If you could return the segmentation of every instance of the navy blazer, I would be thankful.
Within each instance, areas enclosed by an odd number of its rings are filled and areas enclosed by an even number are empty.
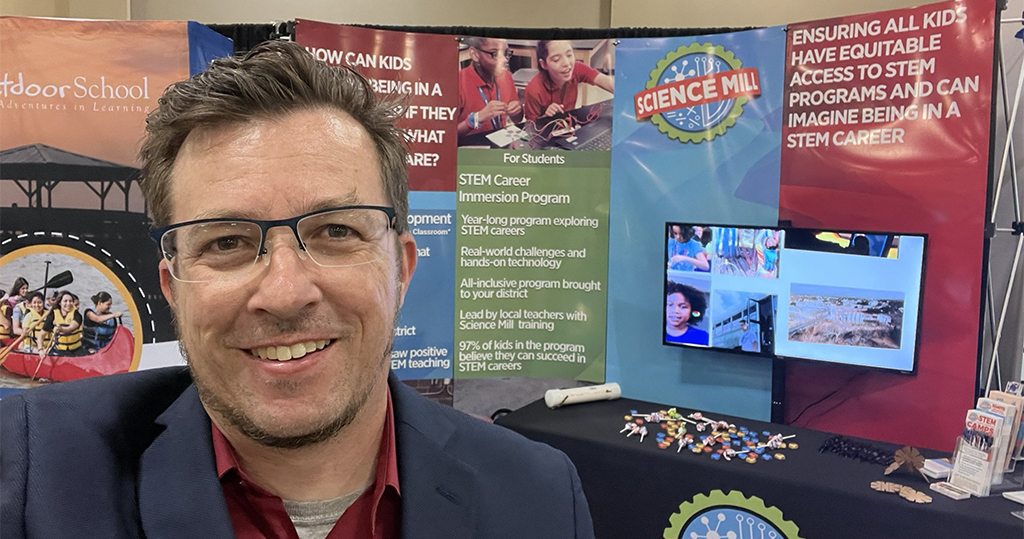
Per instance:
[[[186,368],[172,367],[66,383],[26,391],[3,399],[0,410],[0,535],[5,538],[234,538],[216,470],[209,420]],[[591,518],[574,466],[563,453],[498,426],[492,425],[427,400],[391,376],[401,499],[401,525],[403,538],[593,538]]]

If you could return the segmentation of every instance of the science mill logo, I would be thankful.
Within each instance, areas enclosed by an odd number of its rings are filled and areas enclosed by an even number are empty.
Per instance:
[[[719,490],[713,490],[708,495],[698,494],[690,501],[681,504],[678,512],[669,516],[670,526],[663,531],[663,539],[803,539],[800,535],[799,528],[792,522],[785,519],[781,511],[774,507],[767,507],[763,500],[754,496],[748,498],[740,491],[732,491],[726,494]]]
[[[694,43],[669,52],[652,71],[644,90],[633,96],[637,120],[649,119],[663,133],[677,141],[699,143],[712,140],[734,125],[747,101],[761,94],[759,74],[756,68],[743,68],[742,63],[733,53],[710,43]]]

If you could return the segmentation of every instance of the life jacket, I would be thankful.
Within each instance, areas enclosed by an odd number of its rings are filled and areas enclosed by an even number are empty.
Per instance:
[[[12,331],[13,322],[12,319],[13,310],[7,302],[3,302],[0,305],[0,339],[7,339],[13,336]]]
[[[54,334],[56,338],[56,349],[60,351],[72,351],[81,347],[82,333],[83,329],[81,324],[72,334],[62,334],[57,331],[58,326],[63,325],[71,325],[74,321],[76,311],[71,311],[65,317],[60,309],[53,310]]]
[[[83,337],[92,347],[101,348],[110,342],[115,332],[117,321],[114,317],[102,322],[95,322],[90,319],[88,315],[89,312],[99,315],[96,311],[90,308],[86,310],[83,316],[83,324],[84,326]]]
[[[27,331],[35,324],[32,334],[26,335],[22,344],[22,349],[29,347],[33,347],[37,345],[37,336],[45,335],[42,322],[35,325],[36,321],[42,320],[46,318],[47,310],[41,314],[37,314],[34,310],[29,309],[22,318],[22,325],[23,331]]]

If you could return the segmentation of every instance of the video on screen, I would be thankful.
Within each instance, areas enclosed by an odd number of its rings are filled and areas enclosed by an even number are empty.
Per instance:
[[[666,246],[664,287],[666,304],[663,344],[728,350],[750,355],[817,360],[914,373],[924,269],[925,236],[911,234],[783,228],[728,227],[709,224],[668,222],[662,240]]]

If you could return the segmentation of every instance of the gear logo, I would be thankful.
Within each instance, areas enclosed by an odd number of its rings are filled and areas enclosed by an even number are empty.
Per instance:
[[[799,528],[792,522],[784,519],[781,511],[774,507],[767,507],[761,498],[754,497],[748,498],[738,491],[732,491],[726,494],[719,490],[714,490],[707,495],[699,494],[690,501],[680,505],[680,510],[669,517],[670,526],[664,530],[664,539],[803,539],[799,534]]]
[[[742,63],[733,53],[710,43],[693,43],[669,52],[651,72],[644,91],[637,95],[638,120],[648,116],[660,131],[676,141],[699,143],[713,140],[735,124],[748,100],[760,94],[758,72],[753,68],[743,68]]]

